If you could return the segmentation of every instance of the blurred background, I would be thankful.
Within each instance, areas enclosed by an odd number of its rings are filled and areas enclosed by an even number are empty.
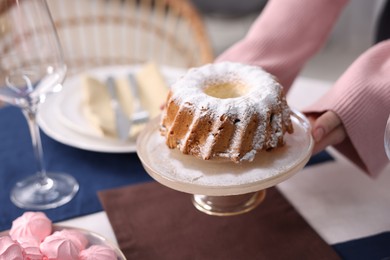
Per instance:
[[[333,81],[339,77],[342,73],[357,56],[373,44],[374,40],[378,16],[385,1],[386,0],[350,0],[339,19],[328,41],[322,50],[307,64],[302,73],[304,76]],[[207,29],[215,55],[219,54],[235,42],[244,36],[250,25],[256,18],[266,4],[267,0],[215,0],[211,1],[207,0],[191,0],[204,17]]]

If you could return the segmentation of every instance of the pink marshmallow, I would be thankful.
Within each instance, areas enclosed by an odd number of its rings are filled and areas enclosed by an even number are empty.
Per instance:
[[[44,256],[46,256],[48,260],[67,259],[78,259],[78,256],[80,251],[76,245],[69,239],[61,236],[55,235],[51,235],[46,237],[44,241],[40,244],[40,249]]]
[[[43,255],[40,250],[40,242],[37,238],[33,237],[31,237],[25,236],[27,237],[22,237],[18,239],[18,243],[20,244],[24,251],[25,259],[32,260],[42,260],[44,256]]]
[[[2,236],[4,237],[0,237],[0,260],[22,260],[24,259],[22,247],[16,242],[11,239],[11,237],[7,236]]]
[[[52,231],[52,223],[50,219],[42,212],[25,212],[23,215],[17,218],[13,221],[11,229],[9,233],[12,239],[17,240],[22,237],[32,236],[37,238],[40,242],[44,240],[46,236],[50,235]]]
[[[84,250],[88,244],[88,240],[87,239],[83,234],[76,230],[68,229],[62,229],[64,230],[54,232],[52,235],[61,237],[66,238],[70,240],[78,247],[79,251]]]

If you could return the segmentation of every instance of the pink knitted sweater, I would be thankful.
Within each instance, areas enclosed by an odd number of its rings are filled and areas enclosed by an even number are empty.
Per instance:
[[[216,61],[233,61],[256,65],[260,66],[276,76],[287,91],[307,60],[317,52],[325,42],[341,11],[348,1],[344,0],[270,0],[261,14],[252,26],[244,39],[234,45],[218,57]],[[317,102],[308,107],[304,112],[323,112],[329,110],[336,112],[342,120],[348,136],[344,142],[336,146],[339,151],[372,176],[376,176],[381,172],[388,162],[384,148],[384,130],[390,111],[390,40],[386,40],[372,47],[360,56],[335,83],[333,87]]]

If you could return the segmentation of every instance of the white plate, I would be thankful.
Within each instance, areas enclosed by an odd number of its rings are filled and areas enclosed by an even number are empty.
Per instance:
[[[81,111],[81,89],[78,89],[80,85],[80,76],[77,75],[66,80],[62,91],[51,96],[41,105],[38,115],[38,124],[45,133],[52,138],[62,143],[75,147],[87,150],[93,151],[117,153],[136,152],[136,139],[130,139],[125,142],[115,139],[106,137],[102,137],[88,124]],[[109,75],[116,77],[125,75],[132,71],[137,70],[140,66],[111,66],[92,69],[84,72],[103,81]],[[182,69],[167,67],[162,67],[161,70],[169,85],[183,73]]]

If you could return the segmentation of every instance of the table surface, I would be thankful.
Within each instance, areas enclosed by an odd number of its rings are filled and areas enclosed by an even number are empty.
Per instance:
[[[372,179],[336,151],[331,148],[327,150],[336,160],[307,167],[289,179],[277,185],[280,190],[299,212],[327,243],[333,244],[380,233],[386,231],[390,231],[390,192],[388,192],[390,185],[390,166],[386,168],[378,178]],[[289,105],[299,110],[313,102],[330,87],[332,83],[306,78],[298,78],[288,96]],[[96,213],[59,222],[59,224],[84,228],[100,234],[112,241],[116,242],[115,236],[105,212]]]
[[[390,230],[390,194],[388,190],[390,183],[390,175],[384,173],[376,180],[371,179],[332,149],[327,150],[336,160],[318,165],[314,165],[304,169],[293,177],[277,186],[298,211],[329,245],[372,235]],[[116,242],[115,236],[105,212],[100,212],[60,222],[60,224],[85,228],[103,235],[112,241]],[[390,167],[386,168],[385,172],[390,173]]]

